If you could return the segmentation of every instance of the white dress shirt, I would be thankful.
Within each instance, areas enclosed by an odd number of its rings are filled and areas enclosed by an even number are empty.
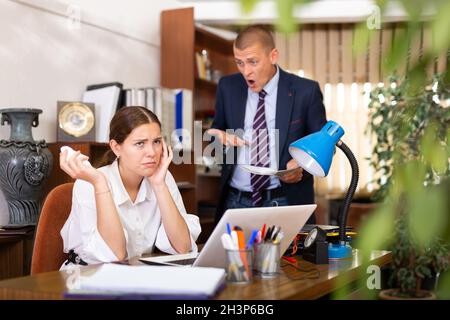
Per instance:
[[[279,69],[277,65],[277,69],[276,73],[268,83],[263,88],[266,92],[264,109],[269,137],[270,168],[278,170],[278,161],[277,156],[278,144],[276,130],[275,131],[277,93],[279,78]],[[230,185],[238,190],[252,192],[251,179],[251,174],[240,166],[241,164],[250,165],[250,146],[246,145],[238,148],[237,163],[235,170],[230,182]],[[256,112],[259,99],[259,93],[256,93],[248,89],[248,93],[246,105],[244,125],[244,134],[243,139],[250,142],[252,139],[253,123]],[[278,176],[271,176],[269,189],[273,189],[281,186]]]
[[[113,199],[122,224],[126,240],[127,258],[139,256],[145,253],[151,253],[155,246],[161,251],[171,254],[177,253],[170,243],[163,226],[161,216],[156,197],[147,178],[144,178],[140,186],[135,202],[132,202],[123,184],[119,173],[117,160],[110,165],[99,168],[107,177]],[[116,261],[119,260],[103,239],[97,228],[97,218],[94,187],[84,180],[76,180],[73,190],[71,214],[61,230],[64,246],[64,252],[68,253],[72,248],[87,264],[92,264]],[[183,203],[182,198],[172,174],[168,171],[165,180],[171,195],[180,213],[187,224],[190,234],[192,246],[192,251],[197,252],[197,247],[195,241],[200,233],[201,229],[198,216],[187,214]],[[64,269],[64,264],[60,269]]]

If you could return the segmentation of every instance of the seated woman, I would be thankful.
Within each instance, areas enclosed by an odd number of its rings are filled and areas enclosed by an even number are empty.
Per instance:
[[[74,185],[71,213],[61,231],[64,244],[64,252],[69,253],[69,259],[63,264],[62,269],[71,263],[90,264],[117,261],[153,252],[155,246],[161,251],[172,254],[197,251],[196,240],[201,231],[198,216],[187,214],[181,196],[174,179],[168,169],[173,157],[172,151],[161,136],[161,124],[155,114],[143,107],[123,107],[115,114],[110,124],[110,149],[106,157],[110,164],[97,169],[84,162],[88,158],[78,152],[69,157],[66,150],[60,154],[60,167],[76,181]]]

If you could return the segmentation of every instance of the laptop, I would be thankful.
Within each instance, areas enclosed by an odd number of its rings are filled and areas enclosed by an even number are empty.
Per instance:
[[[139,260],[147,264],[166,265],[178,266],[182,265],[186,266],[209,267],[226,268],[226,255],[221,241],[221,237],[223,233],[227,232],[226,225],[228,223],[232,226],[238,226],[242,228],[245,234],[245,239],[249,239],[252,230],[256,229],[260,230],[265,223],[267,227],[274,225],[281,227],[284,237],[280,244],[280,257],[286,251],[296,235],[300,231],[314,211],[318,205],[312,204],[310,205],[282,206],[272,207],[249,208],[229,209],[224,214],[208,239],[200,253],[192,253],[176,255],[168,255],[155,257],[141,258]]]

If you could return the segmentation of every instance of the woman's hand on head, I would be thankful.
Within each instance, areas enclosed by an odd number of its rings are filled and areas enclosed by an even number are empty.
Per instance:
[[[60,165],[61,169],[74,179],[81,179],[91,183],[94,187],[97,183],[102,182],[102,179],[106,179],[103,173],[98,170],[87,163],[83,162],[89,159],[87,156],[83,155],[78,151],[71,156],[69,158],[66,150],[60,153]]]
[[[158,167],[156,169],[151,176],[148,177],[149,180],[152,186],[157,186],[162,185],[165,183],[165,179],[167,172],[169,166],[172,161],[173,157],[173,152],[170,146],[169,146],[165,143],[164,139],[161,139],[162,143],[162,152]]]

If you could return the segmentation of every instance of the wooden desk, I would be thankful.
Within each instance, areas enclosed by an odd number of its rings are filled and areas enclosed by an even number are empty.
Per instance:
[[[301,267],[310,269],[316,267],[320,273],[319,277],[315,279],[291,280],[287,275],[301,276],[305,275],[283,264],[282,273],[278,278],[261,280],[255,277],[254,281],[248,285],[234,285],[230,284],[218,295],[216,299],[243,300],[253,299],[258,300],[269,299],[273,300],[302,299],[317,299],[338,289],[338,285],[347,285],[359,279],[360,275],[365,273],[361,272],[361,266],[358,251],[355,249],[353,259],[329,264],[316,266],[308,262],[299,259]],[[56,271],[13,279],[0,281],[0,299],[63,299],[63,293],[67,290],[65,283],[70,275],[65,272]],[[372,253],[372,264],[383,266],[391,262],[391,253],[386,251],[377,251]],[[129,261],[131,265],[143,264],[136,258]],[[90,266],[86,269],[94,269],[98,266]]]

